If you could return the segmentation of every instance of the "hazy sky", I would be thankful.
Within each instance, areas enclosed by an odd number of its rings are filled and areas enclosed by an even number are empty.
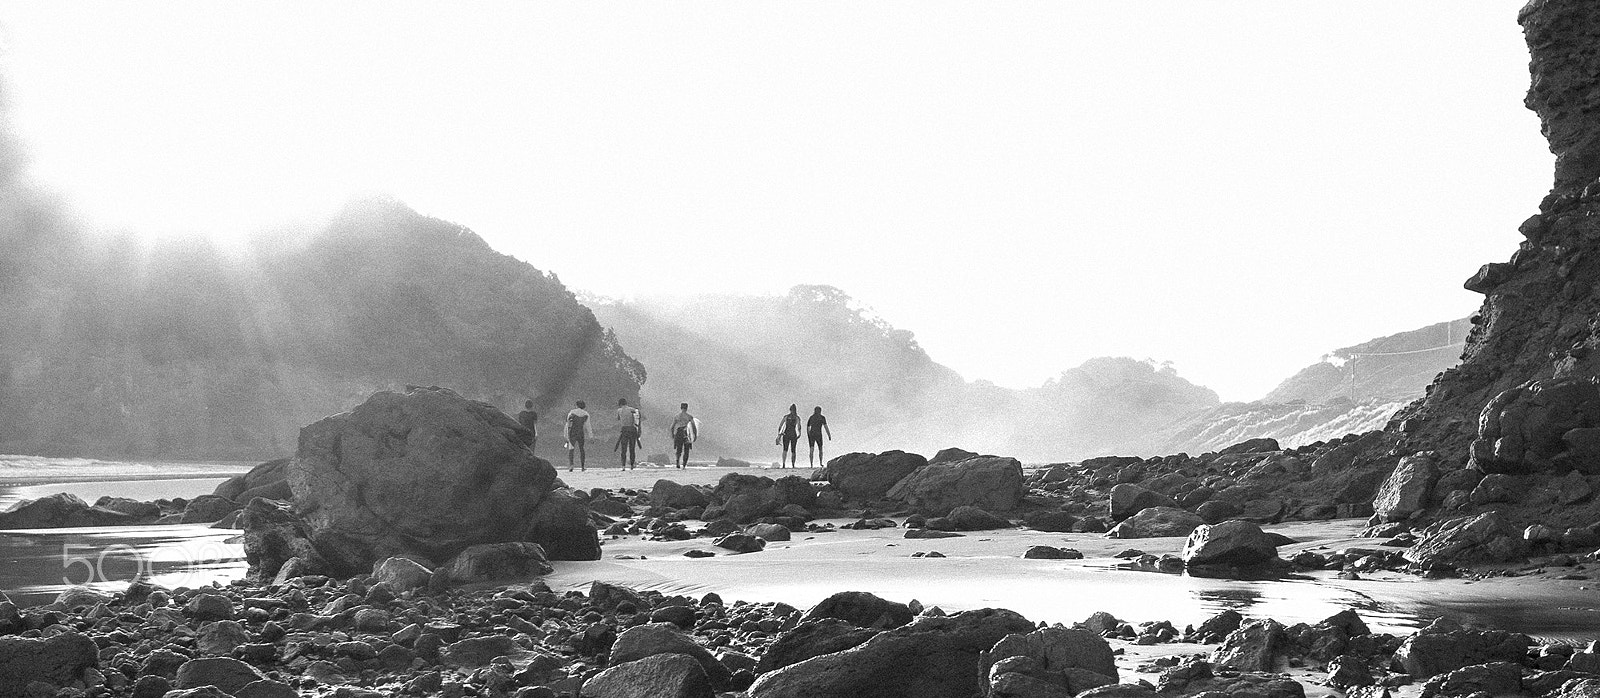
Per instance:
[[[207,231],[226,238],[271,223],[320,215],[354,193],[387,192],[426,213],[470,226],[498,249],[558,274],[571,287],[611,296],[722,291],[779,294],[795,283],[832,283],[865,302],[964,376],[1027,387],[1100,354],[1174,361],[1179,373],[1232,399],[1254,399],[1331,348],[1470,314],[1481,298],[1460,288],[1481,263],[1507,260],[1550,181],[1550,160],[1535,117],[1521,106],[1528,61],[1515,16],[1522,0],[1172,2],[147,3],[0,2],[1,69],[36,176],[96,223],[148,232]]]

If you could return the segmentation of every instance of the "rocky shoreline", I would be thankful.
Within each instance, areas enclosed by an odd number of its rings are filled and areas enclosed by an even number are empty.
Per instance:
[[[586,592],[553,593],[534,573],[517,582],[452,586],[405,558],[392,558],[370,573],[341,580],[310,574],[263,586],[245,582],[195,589],[162,589],[140,582],[114,595],[72,588],[51,604],[25,609],[0,601],[0,696],[380,696],[385,695],[766,698],[777,696],[1061,697],[1135,696],[1288,698],[1337,692],[1362,698],[1399,694],[1423,696],[1516,695],[1575,698],[1600,692],[1600,658],[1591,647],[1536,643],[1525,635],[1461,626],[1442,619],[1408,637],[1371,633],[1356,611],[1346,610],[1317,623],[1288,625],[1227,611],[1195,626],[1180,628],[1167,621],[1129,623],[1099,612],[1072,626],[1039,624],[1005,609],[982,609],[951,613],[856,592],[841,592],[804,611],[785,604],[665,595],[597,582]]]

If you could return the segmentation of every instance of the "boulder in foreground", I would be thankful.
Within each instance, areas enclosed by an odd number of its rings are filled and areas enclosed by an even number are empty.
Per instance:
[[[923,616],[910,624],[878,634],[862,645],[840,652],[814,657],[762,675],[747,691],[748,698],[814,698],[820,696],[872,696],[876,698],[967,698],[984,693],[982,654],[1007,635],[1032,632],[1033,626],[1027,619],[1009,610],[979,609],[948,616]]]

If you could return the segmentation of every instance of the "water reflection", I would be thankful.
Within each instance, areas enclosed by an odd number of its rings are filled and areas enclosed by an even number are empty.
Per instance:
[[[20,605],[46,603],[67,586],[82,584],[106,592],[119,590],[141,574],[155,583],[169,588],[202,586],[215,582],[223,583],[241,576],[245,569],[242,546],[232,540],[240,532],[228,529],[213,529],[203,525],[138,526],[0,531],[0,587]]]

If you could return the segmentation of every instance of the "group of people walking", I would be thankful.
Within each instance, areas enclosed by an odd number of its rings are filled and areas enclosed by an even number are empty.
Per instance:
[[[591,417],[584,400],[578,400],[563,420],[564,446],[568,451],[569,470],[586,470],[586,443],[595,437]],[[620,430],[613,450],[619,453],[620,468],[635,469],[637,448],[641,445],[644,415],[624,398],[618,400],[615,417]],[[699,421],[689,411],[689,403],[680,403],[680,411],[667,427],[674,447],[674,467],[681,469],[687,466],[692,448],[699,435]],[[776,445],[782,445],[779,466],[784,467],[784,457],[788,459],[788,467],[796,467],[800,422],[796,404],[791,404],[788,413],[781,417]],[[808,440],[808,463],[826,463],[822,453],[823,434],[831,441],[831,431],[819,405],[806,421],[805,428]],[[531,433],[530,449],[535,448],[539,432],[538,423],[539,419],[532,400],[527,400],[516,420]]]
[[[591,417],[584,400],[578,400],[564,418],[564,446],[568,452],[569,470],[586,470],[586,444],[595,437]],[[631,469],[636,467],[637,446],[641,445],[643,413],[623,399],[618,400],[615,412],[619,433],[613,450],[619,453],[621,467]],[[668,427],[674,446],[676,467],[681,469],[687,466],[692,447],[699,434],[699,421],[688,411],[689,403],[680,403],[680,410]],[[528,447],[535,449],[538,435],[538,415],[531,400],[526,400],[516,419],[533,435]]]

